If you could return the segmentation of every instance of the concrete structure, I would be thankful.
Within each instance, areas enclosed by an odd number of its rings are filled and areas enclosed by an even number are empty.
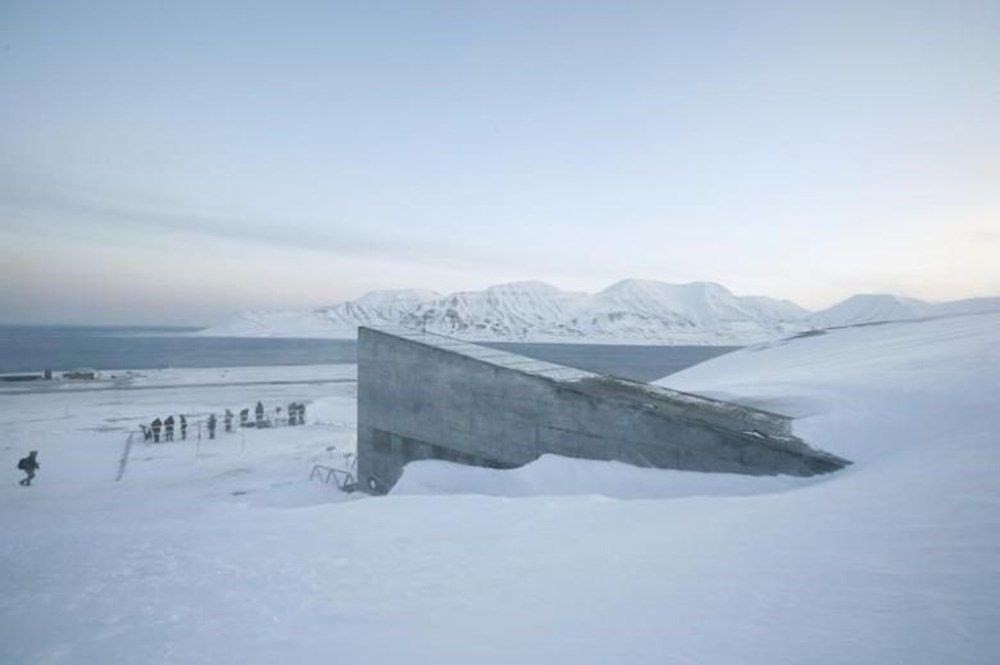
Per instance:
[[[504,469],[523,465],[546,453],[602,460],[617,460],[639,466],[759,475],[780,474],[806,476],[838,470],[850,462],[810,447],[791,434],[790,417],[588,372],[435,335],[402,329],[361,328],[358,337],[358,487],[373,493],[385,493],[396,483],[406,462],[422,459],[440,459]]]

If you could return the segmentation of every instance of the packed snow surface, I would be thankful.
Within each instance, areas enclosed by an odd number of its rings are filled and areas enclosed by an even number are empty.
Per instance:
[[[421,290],[376,291],[354,300],[316,311],[282,312],[244,312],[217,326],[201,331],[203,335],[355,338],[358,325],[397,325],[477,341],[504,341],[714,345],[742,345],[777,339],[806,330],[874,322],[1000,310],[1000,298],[983,298],[936,304],[894,296],[857,295],[827,310],[811,314],[791,301],[759,296],[737,296],[721,285],[707,282],[672,284],[648,280],[625,279],[595,294],[565,291],[538,281],[517,282],[490,287],[481,291],[462,291],[445,296]]]
[[[0,395],[0,434],[4,455],[0,501],[0,663],[250,663],[342,661],[372,663],[820,663],[996,663],[1000,657],[1000,444],[1000,314],[988,314],[837,330],[741,350],[665,379],[670,387],[734,399],[796,414],[796,432],[811,443],[856,462],[845,471],[810,479],[758,478],[636,469],[618,464],[548,457],[511,471],[466,468],[439,462],[410,464],[394,493],[377,499],[345,494],[306,479],[313,463],[344,464],[353,443],[355,397],[352,383],[214,387],[215,377],[201,376],[206,387]],[[202,413],[255,399],[308,401],[309,425],[226,435],[217,440],[136,447],[122,483],[113,482],[125,429],[168,410]],[[32,488],[17,487],[14,461],[29,449],[38,449],[42,468]],[[348,366],[322,375],[352,377]]]

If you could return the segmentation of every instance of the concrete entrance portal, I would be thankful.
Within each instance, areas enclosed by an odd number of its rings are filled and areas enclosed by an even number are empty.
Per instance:
[[[547,453],[600,460],[616,460],[639,466],[710,472],[725,472],[758,475],[783,474],[805,476],[836,471],[850,462],[811,447],[791,433],[791,417],[575,369],[441,336],[402,329],[360,327],[358,337],[358,488],[373,493],[386,493],[396,483],[406,462],[423,459],[442,459],[466,464],[503,468],[519,467]]]

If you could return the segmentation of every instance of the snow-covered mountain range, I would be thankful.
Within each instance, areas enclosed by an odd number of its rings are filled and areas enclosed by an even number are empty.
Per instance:
[[[760,296],[737,296],[719,284],[704,282],[676,284],[628,278],[594,294],[561,290],[543,282],[529,281],[498,285],[479,291],[464,291],[446,295],[420,290],[374,291],[354,300],[311,311],[251,311],[239,313],[223,324],[201,331],[203,335],[353,338],[359,325],[398,325],[476,341],[505,341],[735,345],[757,343],[813,329],[1000,310],[1000,297],[935,303],[883,294],[856,295],[826,310],[811,312],[790,301]]]

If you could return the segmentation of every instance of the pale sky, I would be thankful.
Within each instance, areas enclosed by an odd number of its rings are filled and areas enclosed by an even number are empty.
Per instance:
[[[986,2],[523,2],[17,2],[0,2],[0,322],[208,324],[242,308],[314,308],[382,288],[474,289],[505,281],[539,279],[567,289],[596,291],[621,278],[719,282],[739,294],[768,294],[818,309],[856,292],[889,292],[935,300],[1000,294],[1000,1]]]

